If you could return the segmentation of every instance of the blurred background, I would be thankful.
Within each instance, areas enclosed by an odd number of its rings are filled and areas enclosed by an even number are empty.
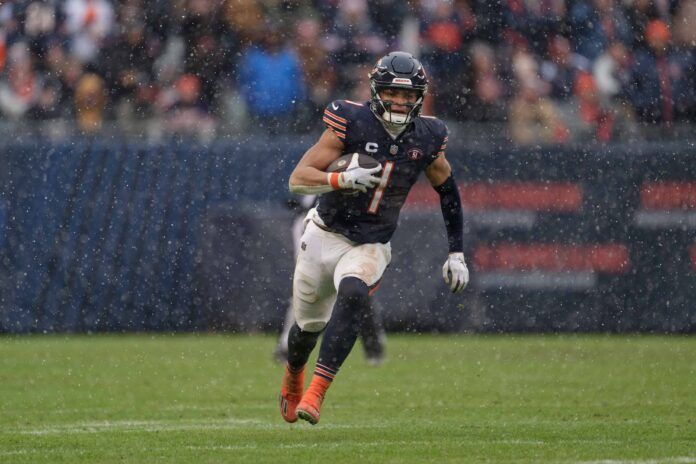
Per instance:
[[[424,112],[445,119],[451,132],[448,150],[467,210],[467,253],[473,281],[464,298],[448,296],[438,274],[446,248],[437,198],[426,184],[415,186],[394,239],[394,260],[376,297],[382,301],[387,329],[412,331],[618,331],[693,332],[696,325],[696,130],[696,0],[507,0],[495,2],[456,0],[152,0],[26,0],[0,3],[0,332],[195,330],[273,331],[279,328],[290,293],[293,253],[289,229],[295,211],[285,188],[290,170],[322,130],[319,114],[333,99],[369,99],[367,72],[379,57],[394,49],[409,51],[422,60],[432,83]]]

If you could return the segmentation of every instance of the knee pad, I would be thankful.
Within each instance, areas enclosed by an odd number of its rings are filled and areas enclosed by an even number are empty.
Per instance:
[[[314,303],[318,300],[317,283],[307,276],[303,274],[299,274],[295,282],[295,293],[298,298],[304,302],[309,303]]]

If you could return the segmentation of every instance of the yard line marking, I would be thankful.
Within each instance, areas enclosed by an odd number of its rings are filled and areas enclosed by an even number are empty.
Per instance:
[[[234,419],[210,420],[185,421],[145,420],[125,420],[115,421],[81,422],[70,424],[58,425],[41,428],[21,428],[11,429],[5,431],[28,435],[76,434],[83,433],[94,433],[116,431],[160,432],[165,431],[198,430],[232,429],[251,426],[266,426],[264,422],[248,419]]]
[[[438,446],[436,442],[421,440],[423,441],[402,441],[380,440],[381,441],[355,442],[348,444],[344,442],[336,443],[320,443],[322,444],[309,443],[277,444],[273,447],[283,449],[308,449],[319,448],[323,449],[356,448],[395,446],[401,447],[405,446],[432,447]],[[258,445],[254,444],[247,444],[243,445],[239,445],[187,446],[187,449],[199,451],[236,451],[252,449],[259,449]]]
[[[631,460],[618,460],[610,459],[606,460],[584,461],[573,462],[573,464],[692,464],[696,463],[696,457],[666,457],[668,458],[647,459],[643,460],[639,459]]]
[[[173,411],[177,412],[184,411],[212,411],[216,412],[233,410],[238,406],[239,409],[268,409],[270,405],[266,402],[264,403],[249,404],[239,405],[225,404],[204,406],[181,404],[172,405],[161,408],[164,411]]]
[[[169,420],[130,420],[108,421],[80,422],[69,424],[63,424],[38,428],[9,428],[2,430],[0,434],[11,434],[32,435],[36,436],[47,435],[74,434],[84,434],[110,432],[172,432],[194,430],[233,430],[242,428],[269,429],[288,429],[287,424],[281,422],[273,423],[250,419],[238,419],[230,418],[226,419]],[[379,424],[353,424],[349,425],[339,424],[326,424],[323,429],[350,429],[381,428],[390,427],[386,422]]]
[[[32,450],[20,449],[22,450],[6,451],[1,451],[0,449],[0,456],[5,456],[22,455],[27,454],[30,452],[35,453],[33,452],[38,452],[38,450]]]

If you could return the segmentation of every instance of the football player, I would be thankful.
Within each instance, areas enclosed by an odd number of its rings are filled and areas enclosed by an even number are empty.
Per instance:
[[[371,292],[376,288],[391,258],[390,240],[396,228],[399,214],[409,192],[423,170],[439,196],[448,238],[449,252],[442,270],[444,279],[454,293],[462,292],[470,279],[463,252],[463,217],[460,196],[445,154],[447,142],[447,128],[441,120],[420,115],[429,80],[421,63],[407,52],[393,52],[380,59],[369,74],[372,98],[364,103],[338,99],[328,105],[323,116],[326,129],[316,143],[305,153],[290,176],[289,187],[292,193],[320,195],[318,205],[307,214],[293,280],[293,305],[296,322],[290,329],[288,359],[281,386],[280,401],[281,416],[288,422],[295,422],[298,417],[313,424],[319,422],[321,406],[327,391],[355,343],[362,319],[368,316],[367,308]],[[382,164],[374,168],[361,167],[355,155],[345,172],[327,172],[327,167],[340,156],[355,153],[368,154]],[[322,332],[323,338],[310,385],[304,390],[305,365]]]

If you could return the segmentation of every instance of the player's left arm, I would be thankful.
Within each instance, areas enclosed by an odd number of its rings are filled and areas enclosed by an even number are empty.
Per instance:
[[[459,293],[466,287],[469,281],[469,273],[465,262],[463,250],[463,210],[458,188],[453,176],[451,166],[442,151],[437,158],[425,169],[426,176],[440,197],[440,204],[447,232],[449,251],[448,258],[443,267],[443,277],[453,293]]]

